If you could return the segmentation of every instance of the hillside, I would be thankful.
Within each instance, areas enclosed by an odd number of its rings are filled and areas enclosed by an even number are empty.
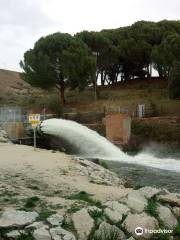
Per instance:
[[[90,88],[82,92],[74,91],[69,92],[66,94],[67,102],[67,107],[74,110],[80,111],[103,111],[103,107],[109,108],[113,108],[117,109],[120,107],[121,109],[128,110],[128,112],[132,114],[136,112],[137,104],[145,104],[145,111],[147,117],[161,116],[180,116],[180,100],[173,100],[169,99],[168,95],[167,86],[167,81],[162,79],[154,78],[151,80],[145,80],[147,81],[139,80],[133,80],[126,83],[119,83],[113,86],[98,86],[98,101],[94,102],[94,91]]]
[[[30,90],[31,87],[20,78],[20,73],[18,72],[8,70],[0,69],[0,103],[7,103],[13,98],[15,98],[19,96],[20,93],[20,95],[27,94],[28,90]]]
[[[119,108],[127,110],[131,114],[135,113],[138,104],[145,104],[146,114],[147,117],[167,116],[180,116],[180,100],[173,100],[169,99],[167,89],[167,81],[159,78],[154,78],[144,81],[140,80],[132,80],[125,83],[120,83],[120,82],[113,86],[98,86],[97,90],[98,100],[94,102],[94,90],[90,87],[80,93],[78,90],[69,91],[71,90],[66,90],[66,104],[63,110],[66,112],[82,112],[95,111],[100,112],[104,111],[104,107],[109,108]],[[61,112],[61,107],[59,94],[56,90],[44,91],[31,87],[20,78],[20,74],[17,72],[0,69],[0,104],[18,104],[20,106],[40,111],[45,105],[47,110],[57,113]]]

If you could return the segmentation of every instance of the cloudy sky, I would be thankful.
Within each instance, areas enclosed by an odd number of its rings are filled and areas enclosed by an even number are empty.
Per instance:
[[[73,34],[83,30],[99,30],[107,28],[117,28],[117,27],[129,25],[139,20],[147,20],[158,21],[164,19],[180,19],[180,0],[101,0],[0,0],[0,68],[15,70],[20,71],[19,62],[23,57],[23,53],[30,48],[32,48],[34,44],[40,37],[57,31],[66,32]]]

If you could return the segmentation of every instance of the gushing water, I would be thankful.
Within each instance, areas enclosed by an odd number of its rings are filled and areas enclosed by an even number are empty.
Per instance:
[[[138,164],[150,167],[156,168],[173,171],[180,172],[180,161],[173,159],[160,159],[148,154],[142,153],[137,155],[133,157],[128,155],[124,153],[117,147],[110,142],[105,138],[101,136],[96,132],[76,122],[68,120],[60,119],[52,119],[48,120],[44,120],[40,126],[42,133],[58,137],[61,139],[74,149],[77,154],[83,157],[90,158],[97,158],[101,159],[112,160],[134,164]]]

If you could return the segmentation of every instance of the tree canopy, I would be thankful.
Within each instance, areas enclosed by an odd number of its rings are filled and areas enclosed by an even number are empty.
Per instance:
[[[65,87],[82,89],[90,84],[96,85],[98,77],[100,77],[102,85],[107,84],[114,84],[119,81],[126,81],[138,78],[145,80],[151,78],[153,66],[158,72],[160,77],[169,79],[170,73],[173,67],[174,62],[180,61],[180,21],[172,21],[164,20],[159,22],[139,21],[130,26],[113,29],[108,29],[97,32],[82,31],[72,36],[70,34],[56,33],[41,38],[35,43],[34,48],[29,50],[24,54],[24,58],[20,64],[24,71],[23,78],[28,82],[33,85],[48,89],[55,86],[60,90],[62,103],[64,103],[64,91]]]
[[[24,60],[20,62],[20,64],[24,71],[22,75],[25,81],[29,82],[31,85],[47,89],[55,87],[60,91],[62,104],[64,104],[65,100],[64,93],[65,87],[76,88],[82,89],[89,84],[92,80],[95,69],[95,60],[87,45],[86,45],[78,39],[73,38],[71,35],[67,34],[59,33],[55,33],[46,37],[40,38],[35,44],[33,49],[31,49],[24,54]]]

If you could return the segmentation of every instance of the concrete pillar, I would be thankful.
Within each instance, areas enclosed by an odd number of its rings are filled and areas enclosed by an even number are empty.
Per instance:
[[[117,145],[122,145],[127,144],[130,138],[131,132],[131,118],[127,114],[114,113],[110,113],[105,116],[106,129],[106,136],[108,140]]]

